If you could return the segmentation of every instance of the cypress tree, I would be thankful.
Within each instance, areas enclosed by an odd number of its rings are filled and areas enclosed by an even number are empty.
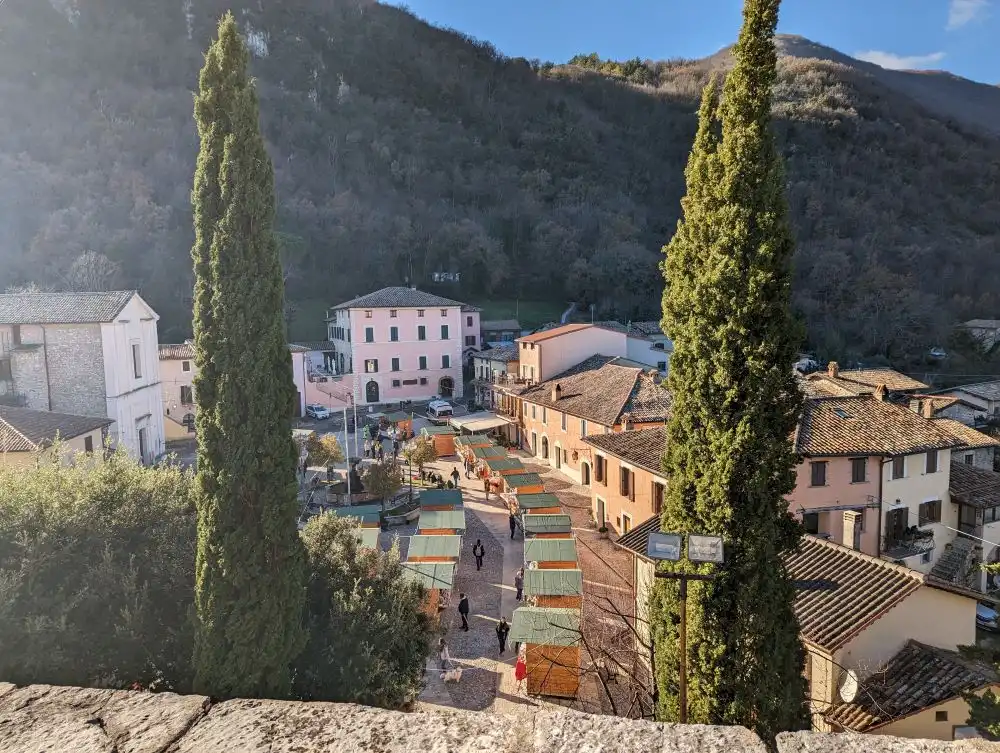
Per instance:
[[[292,439],[290,418],[294,392],[283,318],[283,285],[273,227],[274,205],[273,169],[259,129],[257,93],[247,72],[248,54],[230,13],[221,20],[217,38],[207,54],[194,109],[201,141],[194,191],[196,241],[193,251],[195,274],[195,349],[199,373],[195,388],[198,402],[198,547],[196,561],[197,638],[195,648],[196,690],[218,697],[288,696],[291,686],[290,665],[303,647],[304,555],[296,527],[296,449]]]
[[[790,306],[791,263],[795,245],[788,222],[782,163],[770,131],[771,88],[776,78],[775,30],[780,0],[745,0],[743,28],[734,50],[735,66],[726,78],[720,103],[714,81],[703,93],[698,132],[686,172],[687,192],[677,232],[666,249],[663,326],[675,343],[668,382],[675,402],[663,464],[670,484],[662,520],[662,530],[722,535],[727,557],[723,566],[663,563],[660,568],[715,573],[715,580],[690,584],[688,598],[688,720],[693,723],[745,725],[768,739],[780,731],[801,728],[807,723],[802,649],[792,604],[795,593],[780,556],[796,547],[802,530],[790,515],[784,495],[793,490],[795,458],[790,440],[802,402],[790,368],[801,340]],[[659,578],[650,597],[660,720],[674,721],[678,718],[678,582]]]

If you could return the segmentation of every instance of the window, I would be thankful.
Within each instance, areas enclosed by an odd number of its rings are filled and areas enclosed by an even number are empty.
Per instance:
[[[465,346],[476,346],[476,337],[473,335],[465,337]]]
[[[652,484],[652,497],[654,514],[658,515],[661,514],[663,506],[665,494],[665,486],[661,483],[654,481]]]
[[[370,327],[365,327],[365,342],[370,343],[374,343],[374,328]]]
[[[442,309],[440,310],[442,318],[447,316],[447,309]]]
[[[811,486],[816,487],[825,486],[827,482],[827,461],[816,461],[810,463],[811,477]]]
[[[448,325],[441,325],[441,340],[449,340],[449,329]]]
[[[365,310],[365,318],[367,319],[371,319],[373,315],[371,310]]]
[[[658,361],[657,364],[657,370],[661,372],[666,372],[667,370],[667,362],[665,361]]]
[[[417,337],[418,341],[426,341],[426,327],[423,325],[418,325],[417,330]]]
[[[181,404],[185,405],[189,405],[193,404],[193,391],[191,386],[180,386],[180,400]]]
[[[471,316],[467,316],[466,322],[468,327],[472,327],[473,325],[473,317]]]
[[[442,354],[442,368],[447,369],[451,367],[450,359],[450,355],[446,354]]]
[[[587,434],[587,421],[584,419],[580,419],[580,436],[584,438]]]
[[[12,345],[22,345],[21,332],[21,324],[13,324],[12,327]]]
[[[627,534],[632,528],[632,521],[631,516],[623,512],[622,515],[622,522],[621,526],[622,530],[622,535]]]
[[[606,469],[606,458],[597,454],[595,457],[595,480],[606,486],[607,484]]]
[[[425,386],[429,383],[426,377],[422,377],[419,381],[421,386]]]
[[[397,379],[393,379],[391,383],[393,388],[397,388],[401,387],[401,380]]]
[[[564,431],[568,430],[567,429],[567,415],[568,414],[565,413],[561,414],[561,429]]]
[[[634,485],[632,482],[632,474],[630,469],[625,466],[621,467],[620,482],[620,494],[632,501],[634,501]]]
[[[191,362],[188,360],[184,360],[186,361],[182,361],[182,372],[190,372],[191,370]]]
[[[948,712],[945,710],[941,711],[935,711],[935,722],[944,722],[948,721]]]
[[[417,309],[417,314],[418,318],[423,318],[425,314],[425,310],[421,309]]]
[[[865,531],[865,519],[866,517],[865,512],[865,508],[856,508],[852,511],[859,515],[858,521],[860,530],[863,532]]]
[[[418,365],[419,370],[427,370],[427,356],[420,356],[419,359],[419,367]]]
[[[398,342],[399,338],[398,331],[398,327],[392,326],[390,329],[390,342]]]
[[[935,500],[923,503],[919,505],[918,514],[918,525],[921,526],[933,523],[937,523],[941,521],[941,500]]]
[[[819,513],[805,513],[803,516],[803,524],[806,534],[819,534]]]
[[[547,425],[547,408],[543,406],[542,408],[541,419],[542,423]]]
[[[892,480],[905,478],[905,457],[900,456],[893,458],[892,465]]]
[[[931,450],[926,453],[925,472],[928,474],[938,472],[938,450]]]
[[[851,463],[852,483],[863,483],[867,481],[866,475],[867,471],[867,457],[862,457],[860,458],[852,458]]]
[[[533,381],[535,377],[535,367],[531,365],[530,370],[530,377]]]
[[[392,309],[390,311],[390,318],[397,318],[398,314],[398,310]]]
[[[391,359],[391,370],[395,372],[400,371],[400,358],[395,357]]]
[[[974,465],[974,453],[965,453],[964,458],[964,464],[969,465]]]
[[[378,373],[378,359],[367,359],[365,362],[365,373]]]
[[[141,348],[140,344],[134,342],[131,347],[132,349],[132,355],[134,372],[134,376],[137,380],[142,377]]]
[[[533,403],[531,406],[531,418],[534,419],[536,418],[536,407]]]
[[[93,437],[88,435],[84,439],[84,451],[89,454],[93,452]]]

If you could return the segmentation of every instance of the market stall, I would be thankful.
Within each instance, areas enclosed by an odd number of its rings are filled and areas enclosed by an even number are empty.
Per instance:
[[[512,513],[547,514],[558,514],[562,512],[561,502],[555,494],[549,493],[535,493],[531,494],[512,494],[513,504]]]
[[[456,565],[451,562],[413,562],[407,561],[402,563],[404,577],[423,586],[426,590],[426,600],[424,604],[424,610],[432,619],[437,620],[440,611],[446,607],[450,601],[451,591],[454,585]]]
[[[580,613],[579,609],[531,607],[522,607],[515,610],[508,639],[524,644],[527,669],[527,690],[529,694],[570,698],[575,698],[579,689],[580,673]]]
[[[544,492],[544,485],[542,480],[538,474],[534,473],[525,473],[521,474],[514,474],[503,477],[504,491],[520,495],[521,494],[541,493]]]
[[[456,454],[456,449],[455,442],[456,432],[451,426],[426,426],[421,429],[421,435],[433,442],[438,457],[448,457]]]
[[[420,491],[418,500],[421,512],[427,511],[460,509],[463,505],[463,497],[461,489],[427,489]]]
[[[582,571],[578,569],[527,569],[524,574],[524,595],[529,605],[541,607],[566,608],[580,609],[582,605],[583,581]]]
[[[457,562],[460,556],[462,537],[457,535],[414,535],[409,538],[407,553],[407,562]]]
[[[524,558],[526,562],[533,563],[540,569],[578,569],[578,557],[577,546],[575,538],[568,538],[556,539],[535,537],[525,540],[524,547]]]
[[[418,533],[422,535],[460,535],[464,533],[466,526],[464,508],[459,508],[447,510],[439,510],[421,511],[418,527]]]
[[[521,522],[526,538],[532,537],[556,539],[561,538],[567,538],[571,537],[572,521],[568,514],[558,513],[560,514],[523,514]]]

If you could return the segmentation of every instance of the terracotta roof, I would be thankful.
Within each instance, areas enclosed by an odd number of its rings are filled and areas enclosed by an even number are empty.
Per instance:
[[[797,383],[800,390],[807,399],[813,398],[836,397],[848,397],[857,394],[853,391],[839,386],[834,382],[823,378],[812,378],[818,376],[814,374],[803,376],[797,376]]]
[[[935,418],[931,419],[936,425],[961,442],[965,447],[970,449],[1000,446],[1000,440],[977,430],[951,418]]]
[[[590,445],[626,462],[643,468],[659,476],[663,475],[661,463],[666,441],[666,427],[656,427],[608,434],[589,435],[582,440]]]
[[[959,398],[955,397],[940,395],[931,395],[913,394],[910,399],[910,408],[914,409],[914,403],[918,403],[922,409],[924,404],[930,404],[932,416],[944,409],[951,406],[962,402]]]
[[[468,313],[481,312],[482,310],[481,308],[470,304],[461,304],[461,311],[464,313]]]
[[[1000,474],[990,470],[983,469],[954,460],[951,464],[951,469],[949,481],[949,489],[951,497],[955,501],[981,509],[1000,507]]]
[[[190,340],[185,342],[177,344],[159,344],[159,360],[186,360],[193,359],[195,355],[193,344]]]
[[[426,308],[459,306],[466,310],[466,304],[408,287],[387,287],[333,306],[332,309],[375,308]],[[479,310],[470,306],[468,310]]]
[[[793,607],[800,624],[800,633],[804,639],[831,652],[843,646],[923,585],[975,598],[976,593],[888,561],[867,555],[847,547],[808,535],[803,537],[797,549],[785,556],[785,563],[791,578],[805,580],[829,579],[838,585],[834,591],[798,591]]]
[[[795,433],[795,451],[804,456],[833,456],[866,455],[898,456],[958,446],[962,443],[934,421],[922,417],[907,408],[869,396],[828,398],[807,400]]]
[[[660,531],[660,521],[659,516],[653,516],[645,521],[622,536],[615,543],[619,546],[628,550],[646,559],[648,534]]]
[[[81,416],[0,405],[0,455],[4,452],[29,452],[49,446],[54,442],[57,436],[66,441],[112,424],[113,420],[105,417]]]
[[[632,332],[641,334],[647,336],[664,335],[660,321],[634,321],[630,323]]]
[[[808,376],[824,378],[835,383],[839,386],[852,390],[859,394],[870,394],[882,383],[891,391],[907,391],[927,389],[928,385],[890,368],[839,370],[834,378],[829,372],[816,372]]]
[[[521,326],[517,319],[506,319],[504,320],[485,320],[481,321],[480,328],[483,332],[490,331],[512,331],[520,332]]]
[[[473,358],[480,359],[485,359],[495,361],[501,361],[507,363],[519,360],[519,354],[517,346],[514,343],[509,345],[503,345],[494,347],[475,353]]]
[[[646,367],[626,360],[600,355],[595,355],[547,381],[524,389],[520,394],[524,401],[546,407],[607,426],[615,426],[627,412],[637,422],[665,421],[670,415],[672,403],[669,392],[657,385],[656,378],[645,372]],[[552,390],[557,383],[561,388],[559,401],[552,401]]]
[[[952,392],[956,391],[963,392],[988,401],[993,401],[1000,400],[1000,380],[994,381],[963,385],[953,388]]]
[[[0,294],[0,324],[50,324],[73,323],[100,323],[113,321],[137,291],[111,291],[105,292],[14,293]]]
[[[851,703],[839,705],[825,716],[827,721],[849,731],[865,732],[913,714],[959,696],[964,692],[984,687],[998,682],[997,672],[986,664],[967,659],[954,652],[909,640],[881,671],[877,671],[861,682],[856,699]],[[965,719],[957,719],[954,723],[963,723]]]
[[[596,325],[585,323],[575,323],[555,327],[538,332],[533,334],[518,338],[517,342],[522,342],[535,343],[563,335],[594,327]]]
[[[294,346],[303,350],[299,352],[327,351],[332,351],[334,348],[334,344],[329,341],[297,341],[290,344],[290,348]]]

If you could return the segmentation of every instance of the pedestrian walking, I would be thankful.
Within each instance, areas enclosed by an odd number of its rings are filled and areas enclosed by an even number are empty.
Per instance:
[[[366,458],[372,458],[372,443],[370,439],[366,438],[364,442],[364,450]]]
[[[308,458],[304,458],[302,462],[301,469],[302,477],[304,483],[308,470]]]
[[[516,692],[520,693],[522,689],[522,683],[525,682],[527,675],[527,671],[525,658],[519,652],[515,667]]]
[[[438,652],[440,667],[442,672],[448,671],[451,665],[450,654],[445,639],[441,638],[439,641]]]
[[[400,448],[400,443],[398,438],[394,438],[392,442],[393,452],[393,457],[394,459],[398,456]]]
[[[524,578],[523,567],[515,573],[514,580],[514,584],[516,591],[516,601],[521,601],[522,598]]]
[[[506,643],[510,628],[505,618],[502,615],[496,629],[499,645],[499,654],[503,655],[506,647]]]
[[[457,465],[450,474],[455,486],[453,487],[458,488],[460,479],[460,475]]]
[[[512,541],[515,537],[516,528],[517,524],[516,521],[516,517],[513,513],[509,515],[510,537]]]
[[[462,628],[465,632],[469,630],[468,617],[470,610],[469,600],[465,594],[461,592],[458,609],[462,622]]]
[[[489,500],[490,484],[490,478],[484,475],[483,478],[485,495],[487,501]]]
[[[378,460],[380,463],[384,461],[384,446],[381,440],[377,444],[377,450]]]
[[[471,463],[467,457],[463,459],[465,474],[465,478],[468,479],[470,478],[470,471]]]
[[[485,553],[485,550],[481,540],[477,539],[476,543],[473,547],[473,551],[476,561],[477,571],[481,570]]]

